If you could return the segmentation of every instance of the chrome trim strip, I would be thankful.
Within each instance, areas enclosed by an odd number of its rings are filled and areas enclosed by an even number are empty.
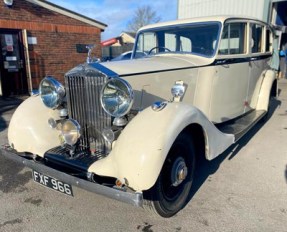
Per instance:
[[[71,185],[79,187],[88,191],[102,195],[107,197],[113,199],[130,204],[137,207],[142,207],[143,203],[143,194],[140,192],[130,193],[132,192],[126,192],[116,189],[108,187],[95,183],[75,177],[59,171],[44,165],[20,156],[15,152],[11,149],[4,148],[0,150],[0,154],[9,159],[15,162],[20,163],[34,170],[50,176],[63,181]]]

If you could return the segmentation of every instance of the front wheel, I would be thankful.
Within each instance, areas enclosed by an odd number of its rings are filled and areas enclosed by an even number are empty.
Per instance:
[[[193,144],[191,136],[183,131],[177,138],[171,148],[168,154],[159,176],[154,186],[149,190],[144,192],[144,208],[151,210],[156,213],[163,217],[171,217],[184,207],[188,198],[192,184],[195,166],[195,153]]]

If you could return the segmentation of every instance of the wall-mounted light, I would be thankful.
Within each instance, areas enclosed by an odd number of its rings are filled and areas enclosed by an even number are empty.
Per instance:
[[[12,7],[13,3],[13,0],[4,0],[4,4],[8,7]]]

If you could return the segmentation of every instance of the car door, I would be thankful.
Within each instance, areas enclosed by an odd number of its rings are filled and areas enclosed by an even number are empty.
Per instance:
[[[218,123],[230,120],[239,116],[244,113],[246,101],[249,78],[249,69],[247,47],[247,22],[234,21],[232,22],[225,23],[219,45],[218,55],[215,61],[217,71],[213,81],[213,90],[210,109],[210,117],[213,122]]]
[[[248,94],[246,102],[246,111],[251,110],[256,108],[257,103],[260,89],[262,81],[264,77],[264,74],[267,70],[271,61],[272,56],[271,51],[272,47],[270,42],[272,39],[271,32],[265,25],[255,22],[251,22],[249,27],[250,33],[250,50],[249,73],[249,79]]]

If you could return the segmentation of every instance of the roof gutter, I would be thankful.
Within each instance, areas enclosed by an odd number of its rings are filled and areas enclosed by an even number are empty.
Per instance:
[[[94,20],[90,18],[77,13],[64,8],[49,2],[41,0],[25,0],[27,1],[34,4],[38,5],[47,9],[58,13],[72,18],[83,22],[99,28],[103,31],[106,29],[107,25],[98,21]]]

